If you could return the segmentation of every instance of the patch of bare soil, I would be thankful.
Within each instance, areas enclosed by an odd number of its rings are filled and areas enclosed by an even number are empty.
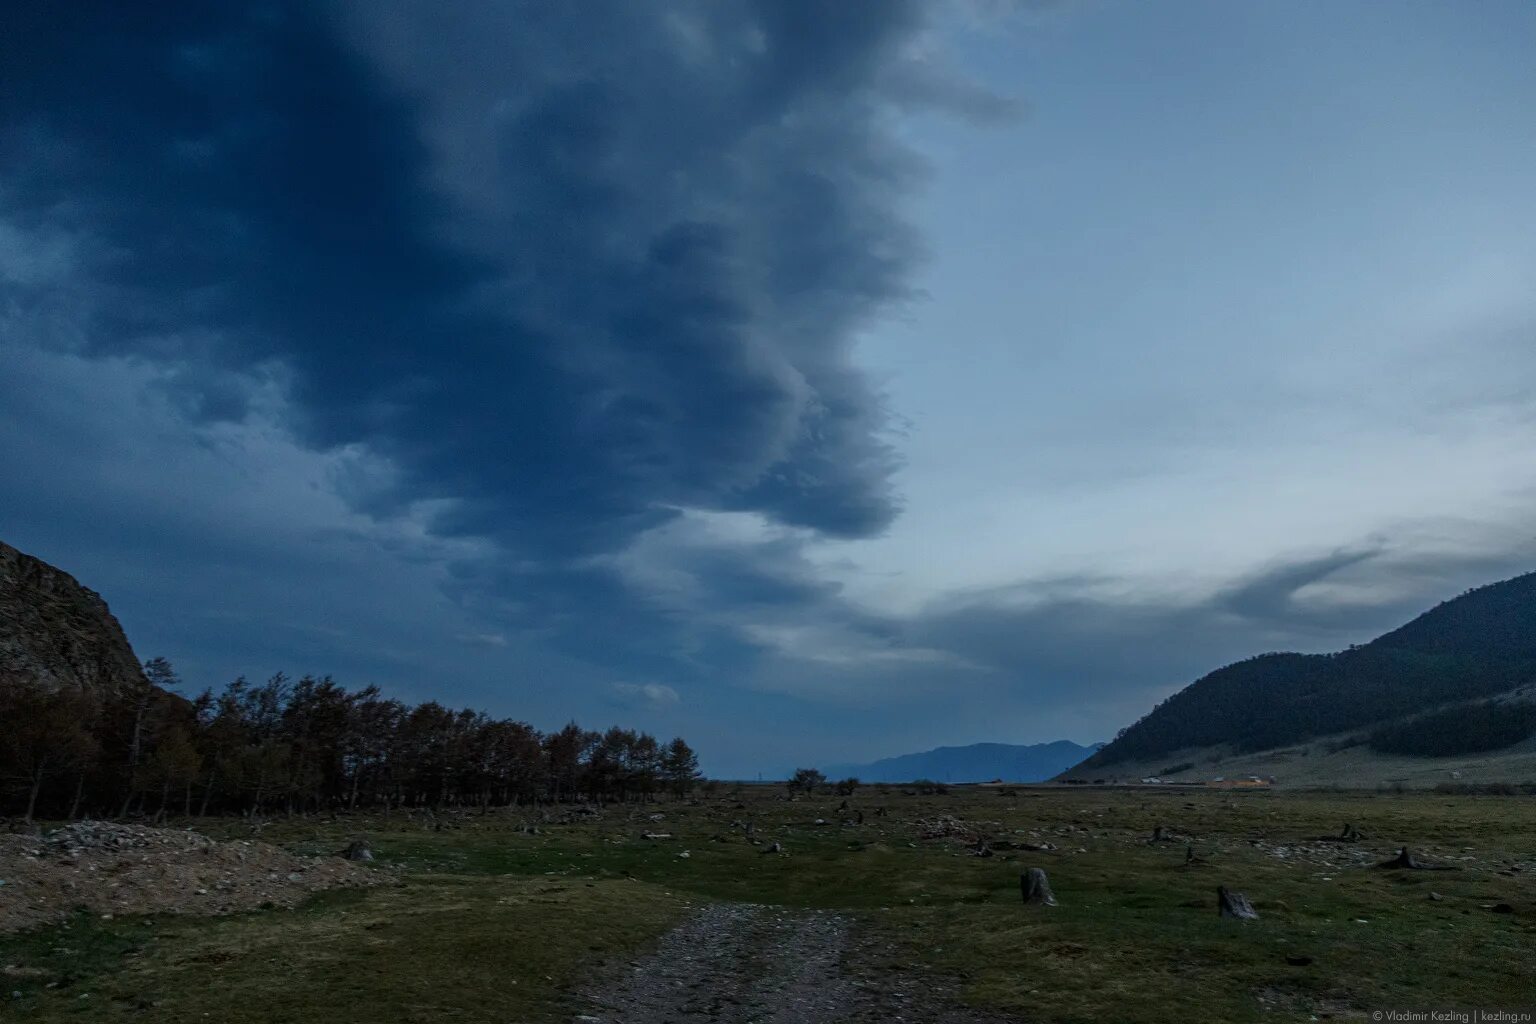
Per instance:
[[[342,859],[298,857],[269,844],[253,841],[218,842],[195,832],[85,820],[42,835],[0,835],[0,934],[53,923],[81,907],[100,914],[149,913],[225,914],[271,906],[292,906],[321,890],[372,885],[394,880],[389,873],[370,870]]]
[[[640,959],[612,966],[581,994],[589,1009],[574,1018],[583,1024],[664,1024],[683,1020],[708,1024],[884,1024],[899,1021],[915,1024],[1009,1024],[1005,1019],[957,1007],[953,988],[928,977],[882,973],[876,965],[892,951],[856,933],[847,917],[829,912],[793,910],[745,904],[718,904],[705,908],[664,937],[656,951]]]

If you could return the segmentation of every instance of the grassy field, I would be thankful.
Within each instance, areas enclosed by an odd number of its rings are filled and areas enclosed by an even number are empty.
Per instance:
[[[438,816],[439,828],[414,817],[279,821],[262,828],[261,838],[303,852],[330,852],[355,835],[369,838],[401,885],[326,897],[300,909],[221,918],[95,919],[0,941],[4,989],[0,1018],[39,1022],[117,1020],[253,1022],[565,1021],[577,1008],[569,991],[597,962],[643,947],[694,907],[715,899],[841,909],[897,945],[886,971],[947,973],[972,1004],[1043,1021],[1303,1020],[1393,1006],[1525,1004],[1536,966],[1536,798],[1374,794],[958,787],[930,797],[865,786],[842,812],[835,796],[786,800],[781,788],[727,786],[695,802],[609,808],[597,816],[540,822],[539,811]],[[1031,865],[1047,869],[1061,905],[1050,909],[1021,907],[1017,875]],[[1219,919],[1214,896],[1218,883],[1247,893],[1262,916],[1253,923]],[[1455,871],[1382,871],[1369,866],[1404,844]],[[972,856],[966,837],[979,832],[1001,841],[1054,844],[1055,849]],[[1148,843],[1158,824],[1187,839],[1205,864],[1185,867],[1186,842]],[[1347,821],[1367,836],[1358,845],[1315,842]],[[242,821],[206,821],[197,826],[216,836],[250,835]],[[766,854],[744,834],[749,821],[759,843],[782,842],[783,855]],[[843,824],[863,809],[863,825]]]

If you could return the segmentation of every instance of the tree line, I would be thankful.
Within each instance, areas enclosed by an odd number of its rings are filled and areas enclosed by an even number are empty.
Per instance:
[[[661,794],[685,796],[700,778],[697,756],[681,737],[664,743],[648,733],[617,727],[598,732],[572,724],[544,734],[527,723],[429,702],[413,705],[384,697],[376,686],[350,692],[329,677],[292,679],[280,673],[258,685],[239,677],[217,694],[208,689],[191,701],[170,691],[179,683],[169,662],[159,657],[145,664],[145,679],[125,692],[105,696],[16,682],[0,686],[0,802],[0,813],[31,818],[297,813],[455,806],[485,808],[535,802],[651,800]]]

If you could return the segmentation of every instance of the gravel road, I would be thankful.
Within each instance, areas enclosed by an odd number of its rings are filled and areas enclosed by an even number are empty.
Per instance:
[[[848,919],[838,914],[744,904],[716,904],[703,909],[664,937],[658,949],[647,956],[612,966],[581,994],[588,1008],[574,1019],[581,1024],[892,1024],[1009,1024],[1002,1019],[954,1007],[952,991],[928,978],[883,974],[873,965],[886,950],[869,940],[857,938]]]

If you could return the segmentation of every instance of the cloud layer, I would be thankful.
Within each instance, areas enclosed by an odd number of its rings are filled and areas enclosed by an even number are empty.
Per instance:
[[[889,533],[908,500],[924,500],[941,530],[957,500],[1004,525],[985,540],[949,537],[934,549],[983,564],[1002,544],[1048,544],[970,493],[905,494],[899,420],[857,347],[913,301],[925,253],[910,210],[927,168],[911,146],[914,111],[998,125],[1022,107],[953,71],[936,21],[996,22],[1041,6],[887,0],[551,4],[352,0],[236,4],[18,1],[0,11],[0,469],[0,532],[100,584],[150,646],[206,672],[348,671],[555,724],[591,705],[657,728],[712,729],[729,771],[835,748],[840,759],[886,754],[999,728],[1092,741],[1216,663],[1273,647],[1334,648],[1390,626],[1453,590],[1525,568],[1529,538],[1503,511],[1479,524],[1420,524],[1293,549],[1271,540],[1261,567],[1151,585],[1131,572],[1021,579],[988,588],[918,585],[901,611],[856,596],[863,569],[841,553]],[[1105,349],[1078,352],[1125,389],[1092,424],[1053,422],[1044,362],[1029,418],[1016,414],[1028,362],[944,400],[986,406],[997,435],[945,447],[944,462],[1030,494],[1102,475],[1168,486],[1145,449],[1188,431],[1231,435],[1227,420],[1149,425],[1123,418],[1157,369],[1138,325],[1117,325]],[[1172,364],[1162,370],[1236,423],[1255,415],[1242,387],[1214,388]],[[930,364],[963,369],[963,327],[923,341]],[[965,210],[987,252],[1000,233],[990,210]],[[726,738],[725,726],[745,721],[763,738]],[[910,565],[941,562],[909,539]],[[1079,274],[1096,310],[1106,284]]]
[[[45,4],[23,4],[8,13],[7,165],[2,214],[28,248],[47,238],[61,251],[55,266],[30,269],[16,316],[57,345],[171,366],[192,419],[241,419],[260,380],[280,382],[285,424],[310,448],[364,447],[390,470],[351,496],[382,516],[423,501],[440,502],[435,531],[484,537],[539,559],[613,550],[682,508],[741,509],[836,537],[873,534],[895,515],[885,409],[847,357],[853,334],[902,292],[914,241],[893,211],[912,167],[884,129],[886,103],[875,84],[918,26],[915,6],[899,4],[680,5],[664,18],[632,5],[442,5],[364,4],[322,15],[305,3],[252,7],[77,5],[66,20]]]

